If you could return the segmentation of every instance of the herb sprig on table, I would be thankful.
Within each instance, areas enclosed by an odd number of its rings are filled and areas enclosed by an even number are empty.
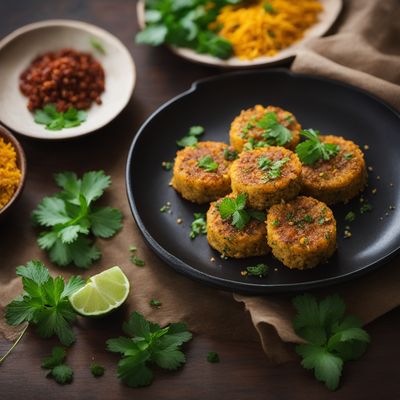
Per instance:
[[[78,126],[87,119],[87,113],[82,110],[78,110],[74,108],[70,108],[65,112],[58,112],[54,104],[48,104],[41,110],[35,110],[34,119],[36,123],[46,125],[46,129],[55,131]]]
[[[44,358],[42,362],[42,368],[49,370],[48,375],[54,379],[58,383],[62,385],[67,384],[72,382],[73,378],[73,371],[71,367],[65,364],[66,352],[64,348],[57,346],[52,349],[52,354],[49,356]]]
[[[347,361],[359,359],[364,353],[370,340],[368,333],[361,327],[361,323],[355,316],[345,315],[345,305],[342,299],[336,295],[328,297],[318,303],[315,297],[306,294],[293,298],[293,304],[297,311],[293,324],[296,333],[307,342],[296,346],[296,351],[302,358],[302,366],[307,369],[313,369],[316,379],[325,383],[328,389],[334,390],[338,387],[344,363]]]
[[[155,364],[161,368],[171,370],[175,370],[182,366],[186,361],[185,355],[180,349],[182,344],[191,340],[192,335],[187,329],[186,325],[182,323],[173,323],[161,329],[160,325],[148,321],[140,314],[134,311],[126,323],[123,324],[123,329],[128,337],[121,337],[114,339],[108,339],[107,344],[108,350],[112,352],[121,353],[122,357],[118,364],[118,376],[127,386],[134,387],[146,386],[152,383],[153,377],[153,373],[148,365]]]
[[[213,7],[209,7],[209,1],[205,0],[177,1],[167,0],[154,0],[146,2],[145,22],[146,28],[136,35],[136,42],[156,46],[166,43],[176,46],[190,48],[200,53],[206,53],[222,59],[227,59],[232,55],[233,51],[231,43],[218,35],[215,31],[209,29],[209,24],[215,20],[221,8],[226,5],[233,4],[238,4],[241,0],[217,0],[213,1]]]
[[[94,207],[94,202],[99,199],[111,184],[111,179],[101,171],[86,172],[80,180],[74,172],[57,173],[54,179],[62,191],[50,197],[45,197],[36,208],[32,214],[33,220],[36,224],[51,229],[41,233],[38,239],[39,247],[49,252],[50,259],[55,263],[61,266],[65,266],[71,263],[82,268],[87,268],[96,260],[100,258],[101,254],[99,250],[93,243],[91,237],[109,238],[115,235],[122,227],[122,214],[118,209],[110,207]]]
[[[309,130],[302,130],[300,134],[307,139],[296,146],[296,152],[300,159],[302,163],[307,165],[311,165],[320,160],[328,161],[339,153],[340,148],[337,144],[325,143],[321,142],[319,136],[320,132],[309,128]]]
[[[242,230],[252,218],[256,219],[260,221],[265,221],[265,213],[258,211],[245,208],[247,199],[247,193],[243,193],[234,198],[227,197],[221,200],[217,207],[219,211],[220,215],[223,220],[231,219],[231,224],[237,228],[237,229]]]
[[[46,338],[56,335],[62,344],[69,346],[75,341],[75,336],[71,326],[76,318],[76,313],[69,302],[68,296],[85,285],[85,281],[77,276],[72,276],[66,283],[62,277],[51,278],[47,269],[40,261],[29,261],[26,266],[19,266],[16,270],[17,276],[21,277],[24,291],[22,295],[7,305],[5,315],[7,323],[11,325],[19,325],[25,322],[36,326],[39,336]]]

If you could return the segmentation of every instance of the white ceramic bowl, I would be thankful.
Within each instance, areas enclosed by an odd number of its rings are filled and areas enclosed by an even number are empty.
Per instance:
[[[233,68],[235,69],[277,65],[287,61],[295,57],[297,51],[306,45],[308,41],[316,37],[323,36],[333,24],[339,15],[343,5],[343,0],[319,0],[323,6],[323,10],[319,16],[318,22],[309,28],[305,33],[302,39],[290,46],[282,50],[274,56],[265,56],[250,60],[242,60],[236,57],[232,57],[226,60],[221,59],[205,54],[200,54],[190,49],[178,47],[170,46],[171,50],[179,56],[190,61],[197,63],[225,68]],[[137,14],[139,25],[142,29],[145,25],[145,0],[138,0],[137,7]]]
[[[13,32],[0,41],[0,121],[13,130],[24,135],[40,139],[49,139],[53,140],[70,138],[88,134],[104,126],[116,117],[128,103],[134,89],[136,78],[135,65],[129,52],[119,39],[106,31],[93,25],[78,21],[66,20],[49,20],[27,25]],[[30,64],[33,59],[40,54],[65,48],[72,48],[79,51],[92,53],[105,69],[105,91],[101,94],[102,105],[93,104],[89,110],[87,120],[77,127],[54,131],[46,130],[45,126],[34,123],[33,115],[27,108],[28,99],[19,91],[19,76]],[[91,46],[92,38],[101,43],[105,50],[105,55]]]

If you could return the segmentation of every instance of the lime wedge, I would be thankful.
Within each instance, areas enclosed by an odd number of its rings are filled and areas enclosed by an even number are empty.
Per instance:
[[[126,299],[129,293],[130,287],[129,281],[123,272],[117,265],[111,268],[89,278],[86,285],[71,295],[69,299],[72,306],[79,314],[86,316],[98,316],[106,314],[122,305]]]

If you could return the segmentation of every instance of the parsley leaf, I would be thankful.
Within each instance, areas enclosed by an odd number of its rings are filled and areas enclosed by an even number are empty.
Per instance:
[[[274,145],[283,146],[288,143],[292,140],[292,135],[289,129],[284,126],[278,122],[278,115],[274,112],[267,112],[261,119],[257,121],[256,126],[265,130],[262,136],[266,141],[270,145]]]
[[[34,120],[36,123],[46,125],[46,129],[51,130],[61,130],[65,128],[70,128],[78,126],[87,119],[87,113],[82,110],[78,110],[74,108],[70,108],[65,112],[57,112],[55,104],[48,104],[41,110],[35,110],[34,116]]]
[[[235,150],[229,147],[227,147],[224,151],[224,159],[228,161],[232,161],[238,158],[238,152]]]
[[[122,337],[107,340],[107,349],[112,352],[122,353],[122,358],[118,364],[118,377],[127,385],[131,387],[137,387],[150,385],[153,379],[153,373],[149,367],[150,364],[155,364],[162,368],[170,370],[176,370],[186,362],[184,353],[180,350],[180,346],[192,338],[192,334],[188,332],[185,324],[181,323],[173,323],[163,328],[157,324],[147,321],[141,314],[134,312],[123,326],[123,330],[130,337]]]
[[[290,161],[290,157],[285,157],[279,160],[275,161],[273,161],[264,156],[260,156],[258,160],[258,165],[261,170],[266,171],[266,175],[262,178],[264,182],[268,182],[269,180],[273,180],[279,178],[281,175],[281,171],[283,167],[286,163]]]
[[[176,142],[178,146],[182,148],[186,147],[195,146],[198,142],[198,137],[204,134],[205,129],[201,126],[192,126],[186,136],[183,137],[177,141]]]
[[[293,324],[296,333],[307,342],[296,346],[296,351],[302,358],[302,366],[307,369],[313,369],[316,379],[323,382],[331,391],[338,388],[343,366],[345,361],[358,359],[363,355],[370,340],[368,333],[361,326],[361,322],[354,316],[345,316],[345,304],[338,295],[330,296],[318,303],[314,296],[306,294],[294,298],[293,303],[297,311]]]
[[[50,373],[50,376],[52,376],[56,382],[63,385],[66,384],[71,383],[73,379],[73,370],[69,366],[65,364],[61,364],[53,368]]]
[[[40,248],[49,252],[50,259],[58,265],[65,266],[72,263],[79,267],[87,268],[96,260],[100,258],[101,254],[99,250],[87,236],[91,235],[102,238],[109,238],[115,235],[122,227],[122,214],[118,209],[109,207],[94,207],[93,203],[101,197],[106,189],[111,185],[111,179],[101,171],[92,171],[84,174],[80,180],[75,173],[69,172],[55,174],[55,181],[62,190],[58,193],[50,197],[45,197],[39,204],[32,214],[33,221],[37,224],[50,229],[41,233],[37,241]]]
[[[300,159],[302,163],[307,165],[311,165],[320,160],[328,161],[339,153],[340,148],[337,144],[324,143],[320,141],[319,136],[320,132],[309,128],[309,130],[302,130],[300,134],[308,139],[296,145],[296,152]]]
[[[193,239],[200,235],[204,235],[207,233],[206,216],[204,213],[194,213],[194,219],[191,225],[191,227],[190,238]]]
[[[216,162],[214,160],[210,155],[208,155],[203,157],[198,161],[197,165],[201,168],[205,170],[207,172],[214,172],[218,170],[219,164]]]
[[[36,326],[39,336],[46,338],[57,335],[61,343],[67,346],[71,345],[75,340],[75,336],[71,327],[76,318],[76,314],[69,302],[68,296],[85,285],[85,281],[79,277],[71,277],[69,281],[65,283],[62,277],[52,278],[43,264],[39,261],[29,261],[26,266],[17,267],[16,274],[22,278],[23,287],[24,291],[22,295],[10,303],[6,307],[6,320],[9,325],[18,325],[25,322],[31,323]],[[62,355],[58,349],[56,354]]]
[[[45,357],[42,361],[42,368],[47,369],[51,369],[58,365],[62,364],[66,357],[66,350],[62,347],[57,346],[52,349],[52,353],[51,356]]]
[[[102,54],[106,54],[105,48],[104,47],[101,41],[96,38],[92,37],[91,39],[90,37],[90,43],[93,48]]]
[[[247,275],[255,276],[260,278],[265,277],[268,273],[269,267],[265,264],[264,264],[261,263],[256,265],[247,267],[246,269]]]
[[[208,352],[207,357],[207,361],[211,363],[219,363],[220,361],[220,359],[218,353],[214,352]]]
[[[262,221],[266,220],[265,219],[265,214],[261,212],[254,210],[246,210],[245,208],[247,197],[247,193],[241,193],[235,198],[226,197],[220,201],[220,202],[217,206],[222,220],[231,219],[231,224],[237,228],[237,229],[242,230],[252,218]]]
[[[90,370],[93,376],[97,378],[103,376],[105,371],[105,367],[101,365],[96,363],[92,363],[90,366]]]

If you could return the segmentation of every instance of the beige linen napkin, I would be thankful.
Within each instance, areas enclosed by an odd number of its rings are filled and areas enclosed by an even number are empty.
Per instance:
[[[126,132],[126,127],[132,123],[130,115],[125,111],[106,131],[81,139],[77,147],[77,142],[51,143],[28,141],[24,143],[32,167],[22,200],[7,219],[0,224],[1,247],[0,292],[0,330],[8,339],[13,339],[19,330],[8,326],[4,320],[4,306],[21,291],[21,283],[15,277],[15,266],[34,258],[43,260],[54,275],[61,273],[65,276],[82,272],[75,269],[62,269],[52,265],[45,255],[36,245],[36,231],[27,225],[30,213],[42,197],[56,191],[51,174],[63,170],[86,171],[92,169],[103,169],[112,176],[113,185],[103,202],[121,208],[125,217],[123,230],[114,239],[99,242],[103,255],[102,259],[83,275],[88,276],[113,265],[120,265],[132,283],[132,288],[125,311],[139,310],[148,318],[163,324],[177,320],[186,321],[193,332],[234,340],[261,340],[264,351],[276,361],[285,361],[295,356],[290,344],[300,342],[290,325],[294,310],[291,304],[291,295],[273,295],[262,297],[254,297],[232,294],[212,289],[177,274],[154,255],[145,244],[132,219],[125,193],[124,172],[126,156],[131,138]],[[331,36],[314,40],[307,49],[300,53],[293,65],[295,71],[317,74],[343,80],[373,92],[400,108],[400,45],[399,41],[400,33],[400,8],[397,0],[353,0],[346,2],[344,12]],[[317,295],[326,295],[331,292],[339,292],[346,299],[350,311],[358,315],[367,323],[400,304],[400,259],[396,258],[387,266],[358,280],[329,289],[319,291]],[[146,267],[139,268],[130,264],[128,247],[134,243],[138,248],[138,256],[146,260]],[[148,305],[151,298],[156,298],[162,302],[162,307],[154,309]],[[113,144],[110,148],[110,135],[113,131]],[[79,340],[79,331],[77,346],[85,346]],[[86,329],[78,324],[78,329]]]

